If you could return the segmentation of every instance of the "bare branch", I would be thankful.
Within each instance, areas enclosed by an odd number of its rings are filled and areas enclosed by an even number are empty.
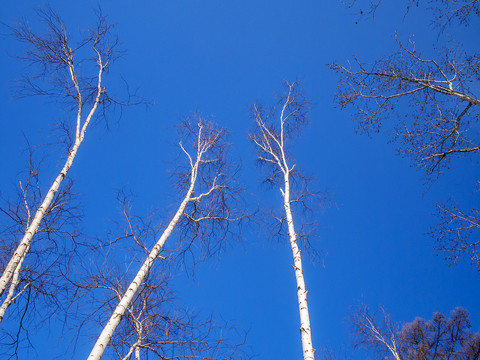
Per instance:
[[[480,240],[475,236],[479,233],[480,227],[480,212],[476,209],[471,209],[470,213],[466,213],[460,208],[456,202],[452,199],[445,206],[437,205],[438,214],[440,218],[440,222],[436,228],[430,233],[437,241],[437,250],[441,251],[451,263],[456,263],[462,256],[470,257],[471,262],[480,272]]]
[[[298,82],[289,83],[285,82],[286,94],[282,96],[278,104],[269,111],[265,111],[260,105],[255,104],[252,108],[251,117],[255,124],[255,129],[251,132],[250,137],[257,149],[257,163],[265,169],[267,173],[265,181],[272,184],[279,184],[283,200],[284,216],[276,217],[278,224],[278,235],[283,229],[284,222],[288,228],[288,233],[294,261],[294,270],[297,283],[297,293],[301,326],[300,331],[303,350],[303,358],[314,360],[315,352],[312,344],[310,320],[308,311],[307,296],[302,266],[301,252],[298,245],[298,239],[303,238],[296,233],[293,218],[292,204],[300,205],[304,204],[307,197],[306,186],[295,188],[295,179],[300,178],[295,171],[296,165],[292,164],[288,152],[287,143],[305,124],[307,120],[307,101],[298,90]],[[307,235],[303,239],[304,245],[309,243]],[[278,120],[273,118],[279,108]],[[297,198],[293,197],[295,193],[299,194]]]
[[[178,224],[183,233],[189,235],[181,237],[187,239],[187,250],[194,240],[211,251],[213,243],[221,244],[230,233],[230,222],[237,210],[229,207],[237,200],[231,196],[238,194],[232,192],[232,186],[229,169],[230,164],[227,162],[225,154],[226,145],[225,141],[226,131],[199,116],[195,116],[184,120],[181,125],[181,135],[180,147],[183,153],[187,155],[188,165],[181,170],[177,186],[184,194],[176,212],[136,273],[133,279],[125,289],[118,290],[119,298],[107,324],[105,325],[90,354],[89,359],[100,359],[121,321],[134,305],[138,296],[147,291],[145,286],[152,268],[165,244]],[[141,347],[149,346],[142,341],[142,345],[135,346],[133,350],[131,343],[128,352],[132,350],[139,351]],[[136,236],[131,225],[129,231],[135,240]],[[201,194],[194,197],[194,192]],[[139,335],[137,327],[137,334],[136,343]]]
[[[478,115],[479,99],[469,91],[466,80],[479,71],[480,61],[476,58],[464,58],[463,62],[455,59],[455,53],[446,53],[442,61],[442,67],[434,60],[421,58],[415,50],[406,49],[401,43],[401,52],[376,63],[371,70],[366,70],[364,66],[357,61],[358,71],[332,64],[333,69],[342,74],[343,78],[336,96],[337,101],[342,108],[350,105],[357,111],[355,116],[359,121],[359,130],[368,133],[379,130],[384,119],[396,113],[402,108],[396,104],[404,98],[408,101],[408,119],[399,123],[396,127],[396,136],[405,146],[403,153],[413,157],[419,166],[424,167],[428,173],[441,171],[439,158],[448,160],[451,153],[474,151],[479,146],[466,136],[471,120],[463,118],[469,113],[474,120]],[[463,111],[457,110],[463,103]]]
[[[477,159],[480,152],[480,141],[476,129],[480,113],[480,98],[478,92],[478,82],[480,71],[480,58],[477,54],[469,55],[462,53],[459,48],[444,49],[442,56],[436,59],[424,57],[416,48],[413,40],[406,46],[397,40],[400,49],[396,54],[385,58],[368,67],[355,59],[356,63],[353,67],[335,65],[330,66],[342,76],[336,97],[337,103],[343,108],[349,106],[353,108],[359,131],[368,134],[379,131],[387,120],[392,120],[394,137],[398,144],[399,153],[412,159],[414,164],[424,172],[428,180],[435,181],[454,159],[461,157]],[[469,251],[476,246],[464,247],[468,243],[475,244],[476,240],[468,240],[467,236],[475,236],[474,231],[478,228],[469,224],[467,220],[475,219],[478,210],[472,210],[471,219],[456,207],[453,212],[439,206],[441,221],[439,228],[433,231],[439,242],[438,249],[444,250],[448,259],[455,261],[461,248],[471,257],[474,264],[479,265],[475,253]],[[444,0],[436,2],[446,6],[478,6],[477,2]]]

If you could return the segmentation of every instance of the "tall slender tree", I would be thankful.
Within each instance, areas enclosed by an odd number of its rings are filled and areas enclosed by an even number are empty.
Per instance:
[[[301,251],[298,241],[301,239],[296,231],[292,207],[296,204],[304,205],[309,195],[314,195],[304,186],[296,186],[302,183],[294,161],[290,155],[288,143],[307,121],[307,101],[298,90],[298,82],[290,83],[286,82],[286,94],[282,96],[277,105],[270,110],[265,110],[260,104],[254,104],[252,108],[252,118],[255,124],[255,128],[250,137],[256,147],[258,164],[267,170],[266,181],[272,184],[279,184],[283,203],[284,215],[280,219],[280,226],[286,223],[288,237],[292,252],[294,263],[293,267],[297,285],[297,294],[300,318],[300,330],[303,352],[303,359],[314,359],[315,353],[312,342],[310,319],[307,301],[307,293],[303,270]]]
[[[187,234],[184,247],[189,249],[191,244],[200,242],[200,246],[204,245],[208,251],[218,246],[212,243],[224,240],[230,229],[230,223],[240,220],[242,216],[236,216],[237,189],[234,185],[235,181],[232,173],[233,169],[226,156],[227,141],[226,143],[227,131],[205,120],[199,116],[195,116],[184,121],[181,126],[181,138],[179,145],[187,160],[186,172],[179,171],[177,186],[183,190],[184,197],[180,202],[178,209],[158,240],[149,253],[132,281],[124,292],[103,330],[97,340],[88,358],[92,360],[101,358],[116,329],[132,304],[137,293],[145,284],[146,279],[166,242],[170,237],[177,226],[181,226],[183,234]]]
[[[74,107],[76,115],[71,124],[61,124],[67,135],[66,153],[58,157],[65,160],[63,165],[43,198],[35,203],[35,208],[30,207],[27,200],[29,195],[22,189],[27,217],[23,223],[24,227],[19,243],[13,246],[14,250],[6,263],[2,264],[3,270],[0,280],[0,297],[4,298],[0,310],[0,321],[9,306],[19,293],[16,288],[19,283],[19,276],[28,253],[34,246],[35,236],[48,216],[58,210],[56,199],[58,200],[61,187],[71,168],[88,129],[99,107],[107,105],[110,101],[104,83],[104,75],[110,67],[115,59],[114,49],[117,42],[111,33],[113,27],[107,23],[105,17],[99,12],[96,26],[88,31],[87,36],[75,47],[71,41],[65,25],[55,11],[48,7],[36,12],[46,28],[45,34],[40,35],[32,30],[26,22],[11,28],[14,38],[27,46],[26,53],[18,58],[32,65],[31,69],[36,69],[39,71],[24,77],[19,94],[25,96],[38,95],[54,97]],[[93,55],[82,63],[93,61],[96,71],[90,76],[79,76],[79,66],[82,62],[80,54],[88,48]]]

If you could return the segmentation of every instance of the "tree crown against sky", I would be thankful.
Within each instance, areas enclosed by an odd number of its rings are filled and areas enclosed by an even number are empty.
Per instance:
[[[480,55],[475,48],[464,47],[462,38],[457,38],[452,34],[449,41],[440,42],[431,55],[423,55],[428,49],[423,45],[418,46],[412,37],[408,42],[401,42],[396,35],[398,51],[392,55],[387,55],[369,65],[355,58],[353,64],[347,66],[334,64],[330,67],[341,75],[336,98],[341,108],[352,107],[359,131],[370,135],[389,124],[400,153],[412,159],[414,164],[422,170],[429,181],[435,181],[451,167],[451,163],[467,157],[473,166],[478,163],[480,151],[480,139],[478,131],[478,123],[480,107],[479,89],[480,73]],[[436,248],[453,264],[463,257],[470,258],[471,263],[480,270],[478,231],[480,227],[479,209],[476,205],[469,209],[460,206],[453,196],[446,203],[436,205],[440,223],[432,229],[432,236],[437,242]],[[470,20],[475,21],[479,14],[478,1],[431,1],[432,11],[437,15],[434,24],[441,23],[439,36],[446,37],[445,31],[460,24],[470,31]],[[381,0],[372,4],[370,14],[374,14],[377,8],[383,5]],[[480,185],[478,177],[473,177],[472,182]]]

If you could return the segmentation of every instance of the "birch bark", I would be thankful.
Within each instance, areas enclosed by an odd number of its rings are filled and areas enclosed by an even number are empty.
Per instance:
[[[31,283],[27,283],[24,287],[16,296],[15,291],[19,283],[19,277],[21,268],[25,257],[23,257],[18,263],[11,280],[10,287],[7,295],[0,307],[0,323],[3,319],[6,311],[11,304],[17,297],[22,294]],[[26,252],[28,252],[28,248],[27,250]]]
[[[76,124],[76,132],[75,141],[71,149],[62,169],[56,177],[40,206],[37,210],[33,219],[16,249],[0,278],[0,297],[4,293],[9,283],[11,284],[7,298],[2,305],[2,314],[1,320],[6,310],[11,303],[11,298],[18,283],[16,279],[12,280],[13,277],[17,278],[24,260],[31,246],[33,238],[39,227],[43,219],[46,215],[53,200],[61,184],[66,177],[70,169],[77,154],[78,150],[84,139],[86,131],[99,104],[104,90],[101,88],[103,71],[106,65],[102,63],[102,59],[100,53],[94,48],[98,56],[97,61],[99,69],[97,80],[97,84],[96,95],[91,109],[82,125],[81,123],[82,107],[82,99],[79,85],[75,73],[73,62],[73,54],[66,43],[64,49],[67,60],[66,60],[70,75],[76,91],[76,95],[78,102],[78,106]]]
[[[184,215],[187,204],[191,201],[200,200],[202,197],[207,196],[219,186],[213,182],[212,186],[207,192],[196,197],[192,197],[196,182],[200,164],[205,161],[201,158],[215,143],[218,138],[218,135],[211,138],[207,135],[203,138],[202,132],[203,126],[200,121],[198,128],[197,152],[195,162],[194,163],[192,158],[180,143],[180,146],[189,159],[191,169],[190,172],[190,184],[185,196],[174,216],[160,238],[152,249],[138,272],[126,291],[97,340],[88,358],[90,360],[99,360],[102,356],[115,331],[137,291],[150,270],[160,251],[172,233],[180,218]],[[138,350],[135,355],[139,355]]]
[[[164,244],[170,236],[178,221],[183,214],[186,206],[190,200],[191,195],[195,184],[196,174],[196,169],[195,169],[190,186],[186,195],[173,218],[164,232],[147,257],[134,279],[129,286],[127,290],[111,316],[108,322],[102,331],[95,344],[88,358],[90,360],[99,360],[102,356],[105,349],[125,313],[127,308],[144,279],[148,273]]]
[[[314,360],[315,352],[312,342],[310,321],[307,300],[307,293],[302,264],[301,251],[298,246],[291,206],[292,202],[291,195],[291,173],[296,165],[289,166],[286,152],[285,141],[292,131],[300,126],[304,120],[305,114],[302,109],[305,105],[305,101],[295,89],[296,83],[287,84],[288,94],[280,101],[280,122],[279,126],[272,123],[271,119],[263,111],[261,107],[253,106],[253,116],[257,127],[256,131],[250,137],[257,147],[259,163],[266,166],[270,169],[270,176],[266,178],[268,182],[279,182],[282,186],[280,190],[282,194],[286,220],[288,228],[288,234],[294,262],[294,269],[297,286],[297,292],[300,320],[300,331],[304,360]]]
[[[303,353],[304,360],[313,360],[315,352],[311,337],[311,330],[307,299],[307,294],[303,271],[301,255],[301,251],[298,246],[297,241],[297,235],[295,231],[293,218],[291,209],[290,196],[290,189],[289,174],[288,170],[285,174],[285,189],[282,193],[284,200],[284,205],[288,228],[288,232],[294,263],[294,268],[297,286],[297,294],[301,326],[300,329]]]

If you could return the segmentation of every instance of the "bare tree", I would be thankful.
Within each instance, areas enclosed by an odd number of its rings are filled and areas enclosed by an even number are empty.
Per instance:
[[[211,319],[201,320],[200,316],[179,306],[169,284],[169,276],[174,268],[171,256],[153,265],[129,304],[107,347],[108,354],[120,359],[138,359],[143,358],[176,359],[237,359],[246,357],[242,340],[235,344],[235,331],[226,324],[220,324]],[[89,293],[81,298],[90,304],[85,311],[79,326],[84,327],[87,322],[101,324],[104,320],[104,316],[112,313],[128,287],[128,277],[137,261],[132,260],[130,264],[123,264],[118,261],[118,249],[111,243],[106,258],[97,262],[96,272],[81,280],[85,283],[76,285]],[[130,246],[136,246],[138,249],[127,247],[130,258],[140,249],[144,255],[144,244],[155,232],[143,223],[143,219],[136,217],[132,218],[128,215],[127,225],[128,229],[125,236],[120,236],[116,241],[124,241],[128,238],[132,240]],[[78,309],[74,309],[75,315],[79,315]]]
[[[19,276],[26,257],[35,247],[34,237],[40,230],[51,227],[50,220],[55,220],[54,214],[63,206],[62,197],[66,192],[61,189],[91,122],[99,107],[107,105],[110,101],[103,83],[103,78],[115,58],[114,47],[117,41],[111,34],[112,26],[107,23],[105,17],[99,12],[96,27],[90,30],[84,39],[75,48],[70,40],[66,27],[58,15],[50,7],[36,12],[46,28],[45,35],[40,35],[33,31],[26,22],[11,28],[14,38],[27,46],[26,53],[19,59],[32,65],[38,72],[24,77],[19,93],[23,96],[37,95],[58,97],[67,104],[75,109],[76,115],[71,125],[66,123],[60,124],[65,133],[66,153],[60,156],[60,160],[64,157],[64,164],[46,194],[40,198],[42,192],[38,191],[33,195],[28,193],[29,189],[20,184],[23,200],[23,211],[25,215],[21,220],[15,217],[19,209],[2,209],[13,221],[21,222],[22,234],[18,245],[13,246],[14,251],[6,257],[0,282],[0,296],[4,295],[1,309],[2,315],[15,298],[27,288],[25,286],[17,291],[17,287],[20,283]],[[79,63],[87,70],[89,61],[95,65],[93,76],[79,76]],[[93,56],[82,61],[78,56],[88,49]],[[31,169],[31,179],[36,179],[35,169]],[[26,199],[35,196],[35,201],[30,202]]]
[[[184,191],[184,196],[175,214],[158,240],[149,253],[133,280],[125,290],[113,313],[96,342],[90,354],[89,359],[100,359],[122,319],[131,305],[137,293],[141,291],[146,279],[159,255],[164,245],[178,225],[188,226],[190,230],[186,230],[189,235],[186,245],[189,249],[194,238],[199,240],[195,242],[210,249],[212,241],[222,241],[230,230],[230,223],[239,221],[242,217],[233,206],[236,202],[237,189],[232,185],[236,182],[232,177],[229,163],[226,157],[226,131],[198,116],[184,120],[180,128],[182,133],[179,145],[187,160],[186,172],[179,178],[177,186]]]
[[[316,195],[303,186],[297,186],[302,184],[302,179],[290,154],[288,145],[291,140],[305,124],[307,120],[307,101],[298,90],[298,82],[286,83],[286,94],[282,96],[277,105],[270,110],[266,110],[259,104],[253,104],[251,116],[255,124],[255,130],[249,135],[256,147],[258,164],[266,170],[266,182],[280,186],[280,190],[283,201],[284,215],[279,218],[280,228],[286,224],[294,262],[293,266],[297,284],[297,293],[301,325],[300,330],[304,359],[314,359],[315,351],[312,344],[310,319],[308,310],[307,297],[308,292],[306,289],[303,271],[301,251],[298,242],[299,236],[295,229],[292,207],[296,205],[305,206],[309,197]],[[308,238],[303,239],[308,243]]]
[[[433,11],[434,18],[433,23],[441,28],[442,32],[448,25],[457,23],[465,25],[469,25],[472,17],[480,15],[480,5],[479,0],[432,0],[428,3]],[[419,0],[411,0],[410,6],[416,4],[418,7]]]
[[[480,333],[474,333],[470,331],[471,326],[468,313],[465,309],[459,308],[452,310],[449,318],[440,313],[435,313],[432,320],[427,321],[421,318],[417,318],[413,322],[405,324],[400,330],[398,325],[392,323],[388,314],[383,310],[373,313],[363,304],[353,315],[352,320],[353,332],[357,345],[361,345],[370,351],[377,357],[383,359],[408,360],[434,360],[438,359],[447,360],[476,360],[480,358]]]
[[[12,284],[0,308],[0,321],[4,318],[6,309],[30,287],[35,289],[35,294],[41,294],[55,297],[61,295],[52,289],[60,287],[59,277],[64,276],[51,269],[58,267],[68,267],[69,262],[75,255],[75,248],[80,245],[77,241],[79,235],[78,224],[81,214],[77,206],[76,197],[72,190],[73,182],[67,179],[60,187],[37,230],[36,244],[31,251],[31,255],[27,261],[24,257],[20,263],[25,263],[26,267],[18,266],[12,279]],[[24,181],[20,180],[17,197],[14,201],[4,200],[0,210],[1,247],[2,257],[7,257],[15,243],[17,236],[28,228],[32,219],[31,209],[37,208],[42,199],[42,195],[39,178],[40,166],[34,162],[31,150],[30,153],[29,168]]]
[[[425,172],[428,180],[436,180],[449,166],[454,159],[466,156],[476,162],[480,153],[480,140],[477,132],[473,128],[477,126],[480,110],[480,96],[478,89],[480,70],[480,56],[476,53],[469,54],[462,50],[460,46],[442,49],[435,58],[423,55],[412,40],[406,45],[397,39],[399,51],[368,66],[355,58],[354,63],[348,66],[334,64],[330,67],[337,72],[341,78],[336,96],[337,101],[341,108],[352,107],[354,111],[353,116],[358,123],[358,131],[369,134],[380,131],[387,121],[393,124],[394,139],[399,143],[399,152],[403,155],[411,158],[416,165]],[[460,254],[468,255],[480,271],[480,263],[477,256],[478,234],[474,230],[478,229],[478,208],[470,211],[460,210],[458,206],[450,207],[453,202],[438,206],[441,223],[433,232],[439,250],[445,250],[447,259],[456,260]],[[455,16],[464,23],[468,14],[478,13],[478,1],[436,1],[436,6],[452,7],[456,9],[454,13],[444,12],[451,22]]]

